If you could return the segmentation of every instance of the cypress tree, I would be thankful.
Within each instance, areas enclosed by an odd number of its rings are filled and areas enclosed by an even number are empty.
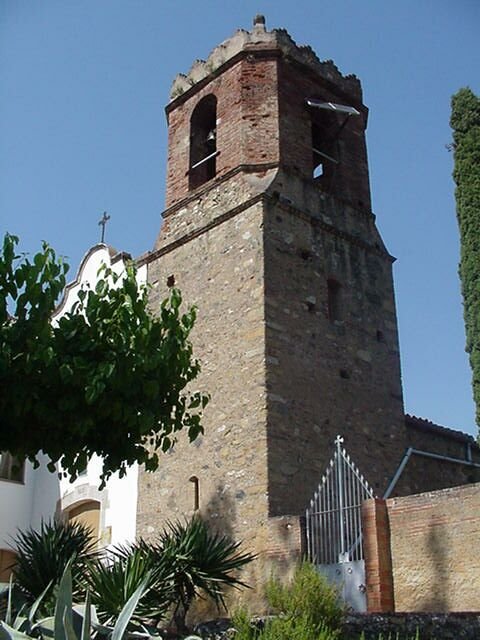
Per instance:
[[[460,234],[461,252],[459,269],[464,303],[464,316],[466,331],[466,350],[469,355],[472,374],[473,395],[476,406],[476,421],[480,429],[480,99],[468,88],[462,88],[452,98],[452,108],[450,124],[453,130],[454,169],[453,175],[456,186],[455,192],[457,216]]]

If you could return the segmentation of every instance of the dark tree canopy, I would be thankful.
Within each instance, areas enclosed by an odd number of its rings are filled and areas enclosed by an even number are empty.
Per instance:
[[[461,245],[460,274],[464,304],[464,315],[466,330],[466,350],[469,354],[472,375],[477,424],[480,428],[480,99],[468,88],[462,88],[452,98],[451,126],[453,131],[454,167],[453,175],[456,185],[456,203]]]
[[[199,392],[189,392],[186,388],[198,375],[201,366],[193,357],[189,336],[195,321],[195,308],[181,312],[181,292],[172,287],[166,300],[155,311],[148,308],[148,287],[139,285],[134,265],[128,265],[124,274],[119,277],[106,267],[100,272],[95,286],[82,289],[71,311],[52,322],[57,300],[65,288],[68,265],[47,245],[31,260],[16,254],[17,238],[6,234],[0,256],[0,450],[9,450],[14,456],[26,457],[36,464],[42,450],[50,459],[50,471],[60,460],[63,469],[74,479],[95,453],[103,458],[102,484],[115,471],[125,474],[127,466],[138,461],[151,471],[158,467],[158,451],[166,451],[172,446],[177,432],[185,428],[192,442],[202,431],[200,417],[209,397]]]

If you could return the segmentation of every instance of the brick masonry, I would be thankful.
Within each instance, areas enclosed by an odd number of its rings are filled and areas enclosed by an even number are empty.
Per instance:
[[[478,541],[480,537],[480,484],[450,488],[437,491],[379,501],[372,500],[365,503],[363,513],[364,523],[368,605],[370,611],[390,611],[394,610],[415,612],[478,611],[478,583],[480,572],[480,561],[478,553]],[[393,600],[390,591],[393,582]]]
[[[394,596],[391,553],[390,548],[390,533],[387,509],[385,500],[373,499],[365,502],[362,507],[363,544],[365,557],[365,579],[367,590],[367,605],[369,613],[394,612]]]

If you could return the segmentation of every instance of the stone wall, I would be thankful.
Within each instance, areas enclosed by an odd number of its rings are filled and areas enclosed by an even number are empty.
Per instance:
[[[480,617],[479,613],[421,614],[411,614],[399,613],[395,614],[372,615],[366,614],[356,614],[348,615],[342,627],[342,640],[379,640],[379,638],[394,640],[417,640],[477,640],[480,636]]]
[[[148,278],[152,287],[151,304],[155,310],[166,294],[166,278],[173,274],[187,305],[197,305],[198,317],[192,337],[194,352],[202,364],[202,372],[194,385],[212,394],[204,416],[205,435],[190,445],[184,434],[180,434],[178,442],[162,461],[159,469],[155,474],[141,473],[139,485],[138,534],[151,537],[170,518],[192,514],[194,487],[188,478],[195,476],[199,479],[200,509],[222,533],[232,533],[236,538],[249,540],[249,546],[255,548],[255,536],[265,524],[267,510],[265,362],[263,306],[263,245],[261,235],[262,218],[261,205],[257,204],[172,250],[149,264]],[[252,533],[252,522],[256,522],[256,529]]]
[[[344,435],[346,448],[376,492],[383,492],[400,461],[405,445],[399,354],[390,255],[374,246],[377,235],[374,225],[369,225],[361,211],[355,211],[328,197],[321,199],[317,191],[317,207],[314,214],[309,214],[306,205],[313,196],[304,185],[305,198],[298,197],[290,204],[270,202],[265,221],[265,302],[267,358],[269,495],[271,516],[303,511],[317,487],[332,455],[336,434]],[[340,284],[340,318],[329,318],[328,281],[331,277]],[[276,183],[287,179],[278,175]]]
[[[480,449],[472,436],[447,428],[436,425],[429,421],[406,415],[406,440],[408,447],[412,447],[417,452],[422,452],[438,454],[452,460],[440,460],[428,457],[419,453],[413,453],[409,458],[406,468],[399,480],[392,495],[407,495],[451,487],[480,481],[480,468],[466,464],[469,460],[480,465]],[[460,460],[457,464],[454,460]]]
[[[480,578],[480,557],[478,553],[478,542],[480,538],[480,483],[457,487],[410,496],[393,498],[385,501],[373,500],[366,502],[363,510],[367,583],[367,595],[369,611],[391,611],[391,601],[386,594],[389,588],[388,572],[393,580],[393,602],[396,611],[433,611],[438,612],[479,610],[478,589]]]
[[[422,613],[372,614],[351,613],[346,616],[341,626],[340,633],[340,640],[477,640],[480,636],[480,615],[476,613],[465,613],[433,614]],[[226,617],[195,625],[193,631],[205,640],[230,640],[234,635],[234,629],[232,621]],[[255,622],[260,628],[263,624],[264,618],[254,618]]]

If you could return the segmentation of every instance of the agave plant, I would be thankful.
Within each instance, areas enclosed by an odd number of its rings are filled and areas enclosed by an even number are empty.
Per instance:
[[[147,580],[139,584],[120,612],[113,627],[104,627],[98,624],[95,608],[91,604],[88,591],[84,606],[73,606],[72,597],[72,577],[71,572],[72,560],[67,565],[58,586],[56,597],[54,615],[40,620],[36,619],[41,602],[45,594],[41,595],[30,608],[19,614],[13,620],[10,606],[7,607],[7,614],[5,620],[0,622],[0,639],[5,640],[30,640],[34,638],[47,639],[52,637],[56,640],[91,640],[99,635],[108,637],[112,640],[122,640],[128,634],[130,622],[133,614],[147,587]],[[135,636],[141,640],[161,640],[148,634],[138,635]],[[12,584],[10,584],[8,601],[11,602]]]
[[[16,563],[13,572],[15,582],[27,603],[31,604],[43,594],[40,606],[41,613],[45,615],[53,612],[55,604],[55,594],[61,579],[70,561],[73,584],[73,593],[77,596],[83,593],[84,578],[89,561],[95,556],[94,548],[96,543],[89,528],[82,524],[77,522],[42,521],[39,531],[31,529],[18,533],[13,541],[17,551]]]
[[[144,542],[129,546],[119,546],[110,551],[112,555],[106,559],[97,559],[89,564],[89,569],[86,577],[92,600],[98,612],[99,619],[105,624],[111,624],[117,617],[129,599],[142,583],[146,586],[131,620],[141,624],[148,620],[156,624],[165,617],[174,596],[173,589],[171,585],[171,574],[163,558],[156,558]]]
[[[239,552],[240,545],[223,536],[211,533],[200,517],[184,522],[170,523],[154,545],[143,540],[128,546],[118,546],[102,557],[92,551],[94,542],[87,528],[78,524],[42,523],[39,533],[31,530],[17,534],[18,562],[13,576],[30,605],[37,599],[36,607],[44,617],[53,613],[61,578],[67,566],[71,568],[74,595],[78,598],[88,589],[92,603],[97,607],[99,620],[104,624],[112,624],[136,594],[135,607],[129,613],[129,627],[144,630],[145,622],[157,623],[173,610],[173,617],[178,631],[186,632],[185,617],[195,597],[206,595],[214,599],[217,606],[224,605],[224,588],[248,586],[237,577],[237,571],[254,558],[252,554]]]

